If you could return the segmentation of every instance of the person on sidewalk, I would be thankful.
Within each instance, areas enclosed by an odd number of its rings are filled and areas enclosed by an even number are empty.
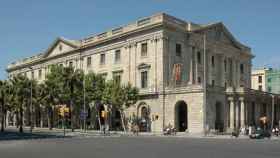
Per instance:
[[[276,135],[275,128],[272,129],[272,134],[275,135]]]
[[[275,129],[275,134],[278,138],[279,132],[279,128],[277,126]]]
[[[252,126],[249,126],[249,130],[248,128],[249,132],[248,133],[250,137],[251,134],[252,136]]]

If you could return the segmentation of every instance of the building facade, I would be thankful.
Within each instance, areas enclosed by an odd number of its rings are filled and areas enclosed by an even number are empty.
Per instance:
[[[266,79],[266,85],[267,85],[266,87],[268,92],[279,94],[280,94],[280,70],[274,69],[268,69],[266,75],[267,76]]]
[[[83,70],[87,73],[91,71],[101,74],[107,79],[111,79],[116,75],[122,83],[130,83],[140,89],[140,99],[137,104],[126,110],[126,117],[128,121],[135,115],[139,120],[139,124],[144,127],[142,131],[161,131],[169,124],[175,127],[180,131],[186,131],[192,133],[202,133],[206,129],[217,129],[221,131],[225,131],[250,124],[259,124],[258,118],[261,112],[260,107],[269,108],[264,113],[271,115],[271,95],[262,92],[258,92],[263,98],[257,97],[255,91],[251,89],[251,61],[253,57],[250,48],[238,42],[222,23],[217,23],[202,25],[184,21],[164,13],[160,13],[136,21],[128,25],[112,29],[102,33],[79,40],[69,40],[62,38],[56,39],[44,53],[15,62],[8,66],[7,71],[10,77],[20,73],[42,82],[49,71],[49,66],[53,64],[68,66]],[[251,107],[254,102],[254,108]]]
[[[256,69],[252,71],[251,80],[251,88],[257,90],[263,91],[265,92],[269,91],[267,89],[267,83],[266,79],[267,77],[267,73],[268,69],[266,68],[262,68],[260,69]]]
[[[252,89],[258,90],[262,91],[276,94],[280,94],[280,71],[276,69],[268,68],[262,68],[260,69],[256,69],[252,71],[251,79],[251,83]]]

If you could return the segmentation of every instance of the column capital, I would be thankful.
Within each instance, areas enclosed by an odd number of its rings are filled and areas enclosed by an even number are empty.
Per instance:
[[[239,97],[239,101],[244,101],[245,100],[244,97]]]
[[[233,101],[235,99],[233,98],[235,97],[232,96],[228,97],[229,102],[230,101]]]

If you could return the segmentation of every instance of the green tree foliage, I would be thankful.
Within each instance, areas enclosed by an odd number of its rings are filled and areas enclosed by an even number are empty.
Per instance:
[[[12,98],[11,89],[11,84],[7,81],[1,81],[0,79],[0,96],[1,112],[1,132],[4,132],[5,124],[5,118],[6,112],[9,108],[10,110],[11,96]]]
[[[105,88],[103,92],[102,99],[103,103],[116,109],[120,111],[121,115],[123,129],[126,130],[125,125],[124,114],[124,110],[137,102],[138,98],[138,89],[131,86],[130,84],[126,85],[122,85],[119,83],[112,80],[111,80],[107,82]]]
[[[14,107],[16,111],[19,115],[19,132],[23,133],[23,113],[24,107],[28,107],[28,102],[30,101],[31,87],[31,82],[28,78],[24,76],[19,74],[19,75],[13,77],[11,81],[12,85],[13,85],[14,101],[15,105]]]
[[[22,132],[23,118],[23,110],[27,108],[30,104],[30,86],[32,81],[33,89],[33,98],[32,100],[35,107],[40,105],[47,109],[48,125],[51,130],[53,126],[54,107],[57,105],[65,104],[70,107],[71,125],[73,131],[77,126],[74,125],[79,121],[80,110],[84,102],[87,107],[92,103],[95,103],[108,105],[109,108],[113,107],[118,110],[123,114],[123,111],[130,106],[136,103],[138,99],[138,89],[129,84],[125,85],[121,85],[121,84],[112,80],[106,82],[101,75],[90,72],[85,75],[82,70],[71,68],[73,67],[64,67],[56,65],[52,65],[44,81],[39,84],[33,80],[29,80],[26,76],[21,75],[17,75],[12,78],[9,83],[10,88],[8,88],[11,93],[10,99],[5,99],[1,109],[5,109],[4,106],[12,105],[11,109],[15,111],[19,116],[19,120],[20,132]],[[0,99],[4,98],[7,90],[5,86],[7,82],[0,82]],[[85,103],[84,100],[84,93],[85,95]]]
[[[85,83],[86,95],[86,99],[88,103],[94,101],[101,101],[102,99],[102,95],[105,88],[105,81],[101,75],[96,74],[92,72],[91,72],[86,75],[85,76]]]

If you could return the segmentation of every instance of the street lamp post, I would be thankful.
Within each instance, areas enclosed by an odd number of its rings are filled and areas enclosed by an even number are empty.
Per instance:
[[[275,105],[274,101],[274,97],[275,99],[274,95],[270,96],[272,97],[272,112],[271,117],[272,115],[271,120],[271,129],[275,128],[274,127],[274,121],[275,115],[274,114],[275,108],[274,103]]]
[[[82,115],[83,119],[84,127],[84,132],[86,132],[86,117],[87,119],[86,112],[85,97],[85,75],[84,73],[83,80],[83,117]]]
[[[206,52],[206,35],[204,32],[203,37],[203,54],[204,62],[203,66],[204,72],[203,77],[204,75],[203,84],[203,93],[204,91],[203,100],[203,125],[204,133],[206,136],[207,129],[206,114],[206,110],[207,102],[206,104],[207,97],[206,92],[207,94],[207,68],[206,64],[207,60],[206,57],[207,59]]]

